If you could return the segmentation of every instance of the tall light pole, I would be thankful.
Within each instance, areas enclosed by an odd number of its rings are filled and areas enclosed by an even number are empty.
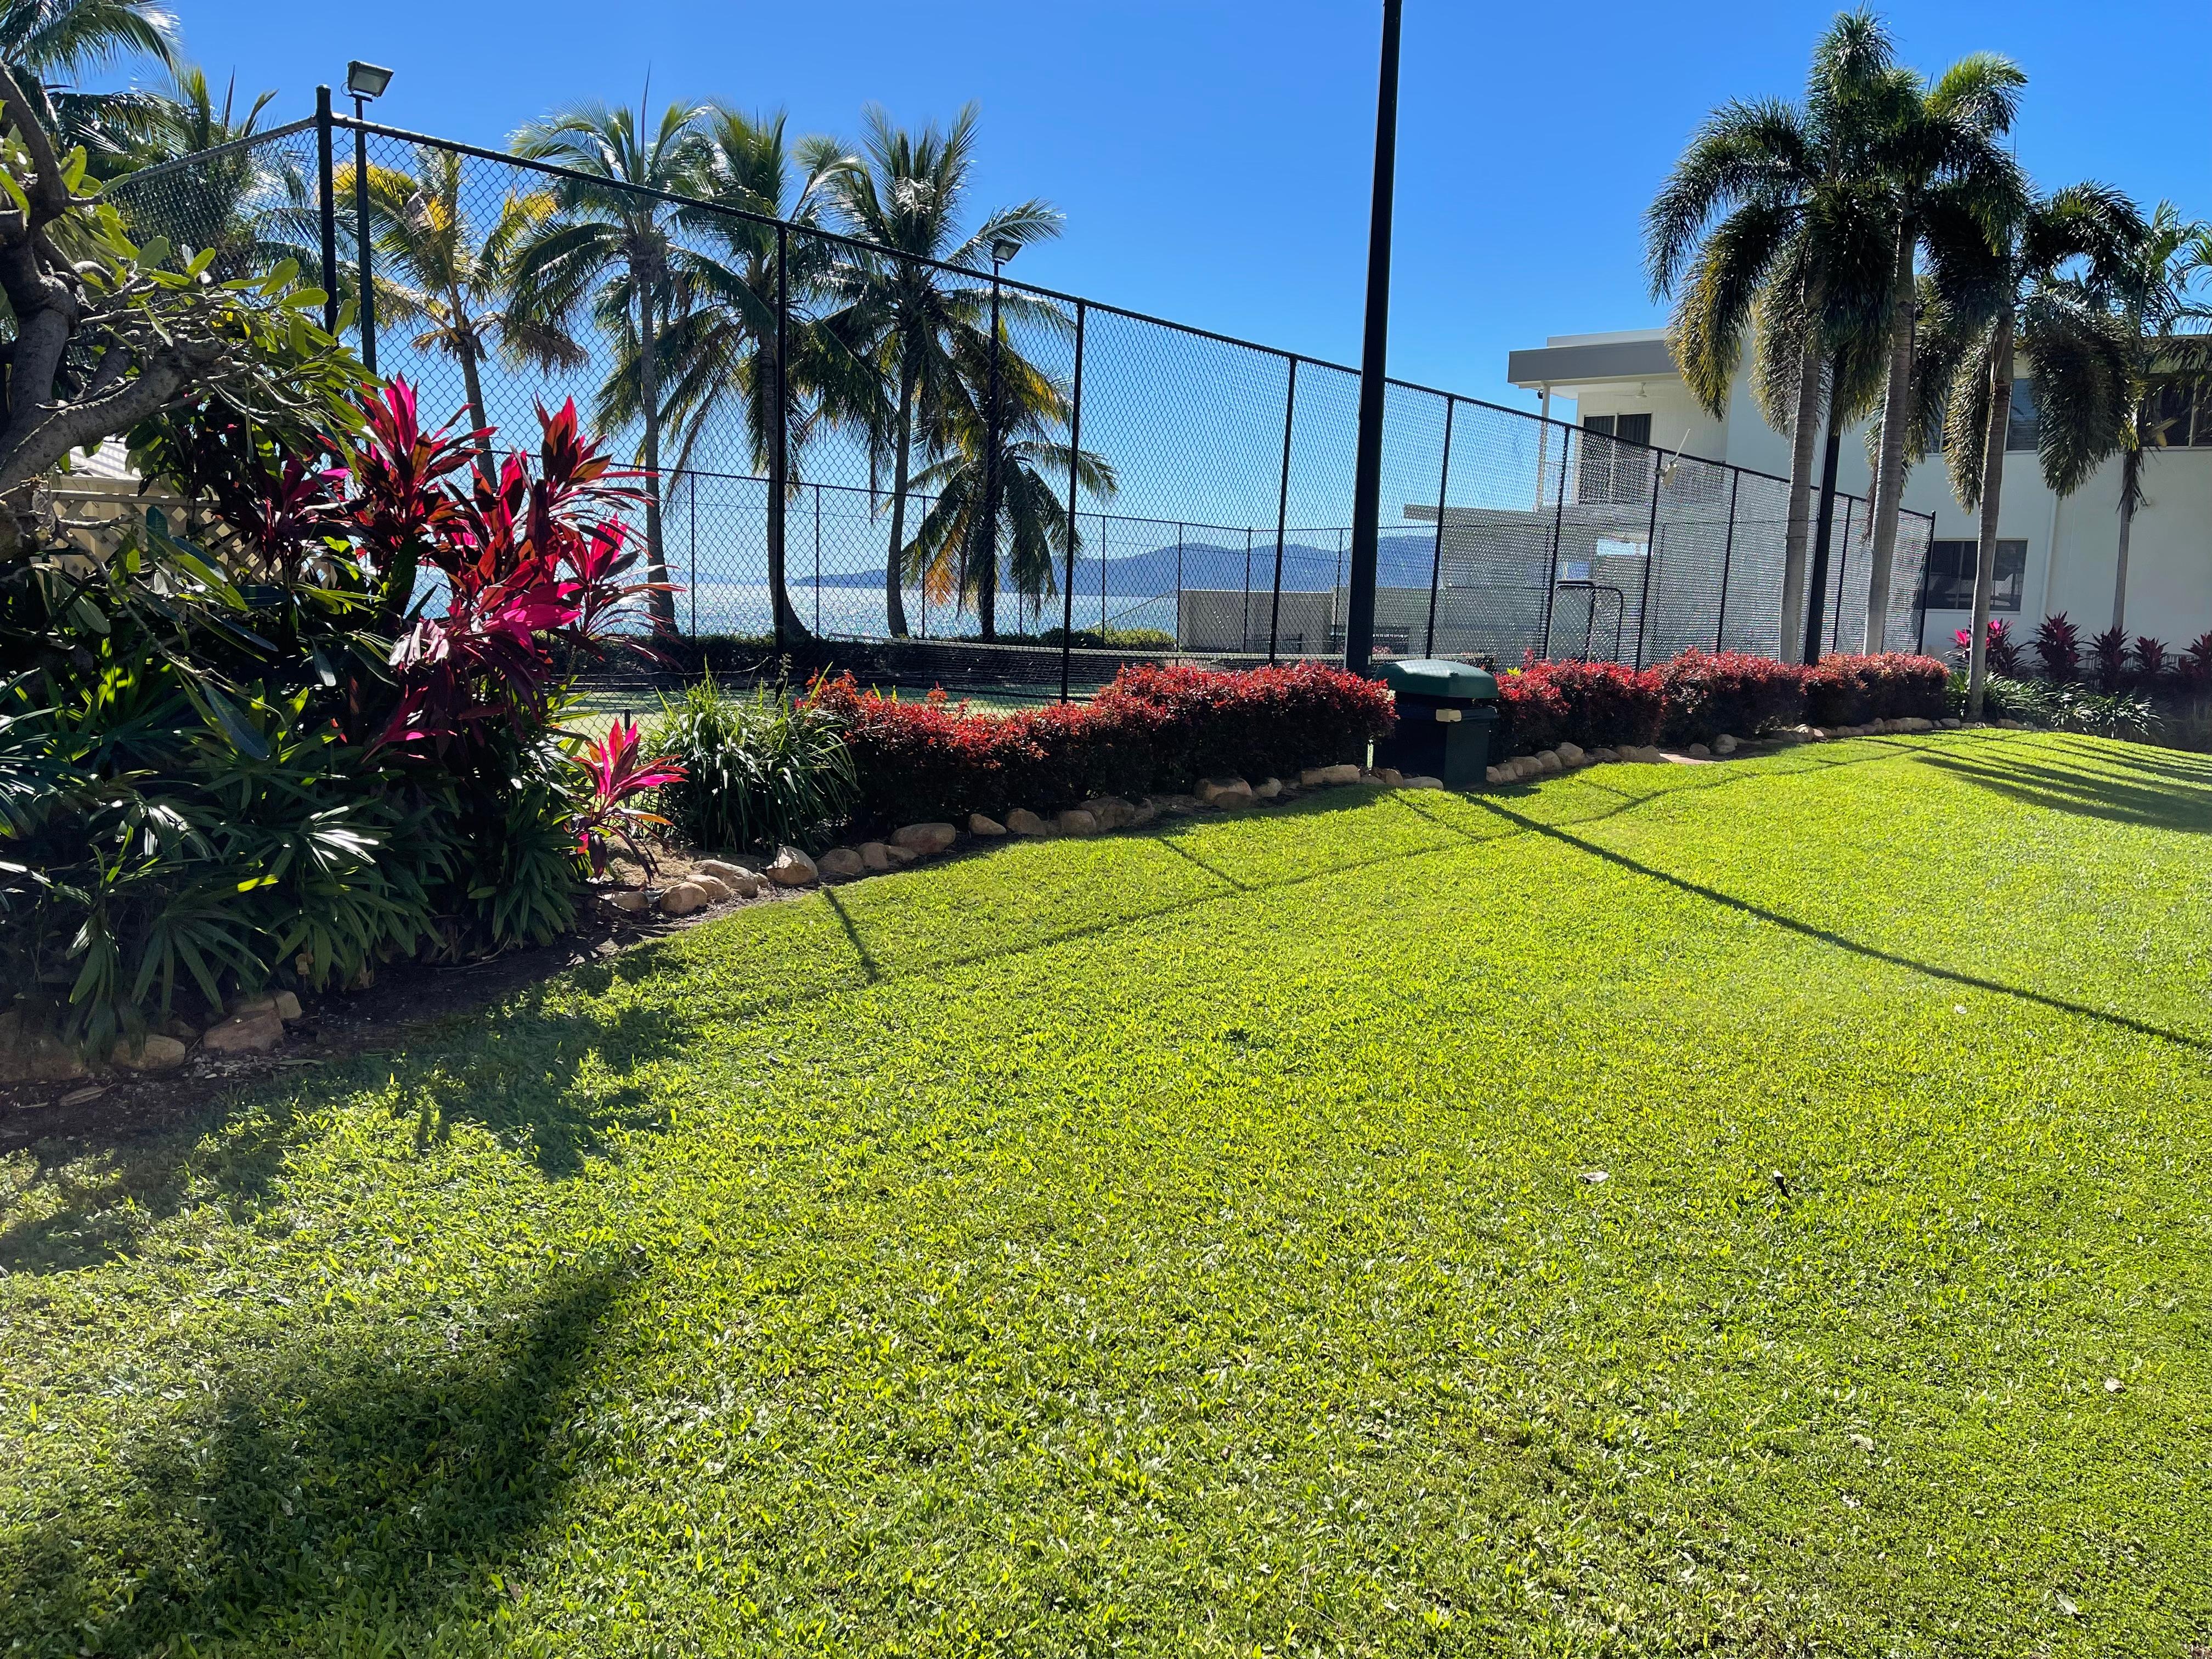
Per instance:
[[[354,100],[356,118],[356,167],[354,184],[361,297],[360,325],[363,367],[373,375],[377,370],[376,321],[373,282],[367,147],[364,125],[367,103],[383,94],[393,76],[392,70],[355,59],[348,65],[347,90]]]
[[[990,343],[984,465],[984,511],[978,551],[981,561],[978,574],[979,623],[984,639],[994,638],[997,568],[1000,409],[1000,295],[1002,267],[1020,251],[1020,244],[1010,238],[995,239],[990,249],[993,268],[989,320]]]
[[[1346,641],[1345,666],[1352,672],[1364,672],[1371,657],[1377,567],[1391,240],[1400,48],[1401,0],[1384,0],[1358,428]]]

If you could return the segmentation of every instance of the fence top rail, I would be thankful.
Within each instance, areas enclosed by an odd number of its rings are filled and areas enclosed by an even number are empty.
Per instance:
[[[1038,298],[1146,325],[1358,379],[1359,370],[1350,366],[1027,282],[896,249],[818,225],[787,221],[691,196],[624,181],[612,181],[544,161],[332,112],[331,125],[407,143],[425,146],[602,189],[611,188],[681,208],[817,238],[854,249],[872,258],[898,259],[962,276],[988,278]],[[238,140],[134,171],[108,183],[111,190],[204,162],[211,157],[291,137],[317,126],[318,118],[311,116]],[[1586,429],[1563,419],[1393,376],[1385,376],[1389,386],[1511,416],[1588,439]],[[1618,448],[1638,450],[1787,484],[1786,477],[1644,441],[1601,434]],[[1933,523],[1933,515],[1903,507],[1900,513]],[[1863,500],[1838,491],[1838,499]]]

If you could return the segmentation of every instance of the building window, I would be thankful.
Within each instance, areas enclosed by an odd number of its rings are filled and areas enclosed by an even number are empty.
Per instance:
[[[2034,451],[2038,448],[2038,417],[2032,382],[2025,378],[2015,378],[2012,386],[2006,441],[2008,452]]]
[[[1940,539],[1931,542],[1923,579],[1923,607],[1931,611],[1972,611],[1978,544],[1973,539]],[[1997,544],[1991,604],[1992,612],[2017,612],[2021,609],[2027,549],[2025,539],[2000,539]]]
[[[1647,413],[1585,416],[1582,422],[1583,434],[1577,495],[1581,502],[1633,502],[1643,499],[1650,488],[1652,456],[1649,447],[1652,416]]]
[[[2170,379],[2154,381],[2144,413],[2144,439],[2147,446],[2161,447],[2212,447],[2212,389],[2185,380]]]

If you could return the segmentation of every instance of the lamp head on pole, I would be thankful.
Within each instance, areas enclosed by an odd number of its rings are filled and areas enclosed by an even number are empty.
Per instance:
[[[384,94],[393,75],[392,70],[359,60],[349,62],[346,85],[349,94],[360,100],[374,100]]]
[[[994,240],[990,252],[994,265],[1000,265],[1012,260],[1020,251],[1021,244],[1008,237],[1000,237]]]

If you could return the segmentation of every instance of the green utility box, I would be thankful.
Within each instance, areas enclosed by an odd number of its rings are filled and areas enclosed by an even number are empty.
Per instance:
[[[1394,767],[1407,775],[1435,775],[1449,788],[1479,787],[1489,765],[1498,713],[1497,680],[1490,672],[1473,665],[1444,659],[1423,659],[1376,663],[1370,672],[1394,690],[1398,720],[1393,736],[1376,744],[1376,764]]]

